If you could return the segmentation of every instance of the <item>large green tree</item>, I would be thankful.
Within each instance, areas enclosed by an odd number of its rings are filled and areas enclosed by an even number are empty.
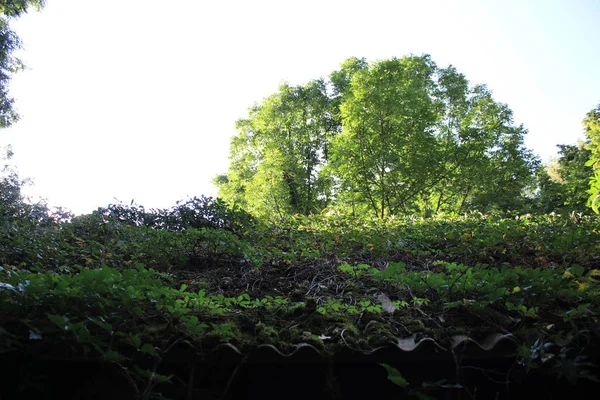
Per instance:
[[[366,207],[378,216],[410,211],[410,201],[418,192],[418,187],[427,186],[431,180],[431,169],[424,168],[427,163],[435,163],[436,142],[433,133],[437,117],[432,95],[434,88],[432,77],[435,67],[428,56],[386,60],[359,70],[352,75],[347,91],[340,106],[343,128],[342,133],[335,138],[332,144],[332,156],[330,169],[339,180],[340,186],[336,194],[339,202]]]
[[[495,102],[485,86],[470,87],[466,78],[452,67],[440,69],[426,56],[412,56],[399,59],[385,60],[360,69],[352,76],[340,107],[344,130],[334,141],[331,168],[340,180],[339,201],[353,207],[367,209],[381,217],[388,214],[417,213],[424,215],[442,211],[459,212],[469,209],[488,211],[495,209],[504,210],[518,208],[522,189],[531,183],[537,160],[523,145],[524,128],[513,124],[512,113],[506,105]]]
[[[258,216],[277,216],[292,213],[311,214],[330,204],[362,214],[368,213],[382,218],[388,215],[413,213],[428,215],[437,212],[458,212],[475,209],[483,211],[518,209],[522,190],[532,183],[538,161],[523,145],[524,127],[514,125],[510,109],[492,98],[491,92],[483,85],[471,87],[465,77],[452,67],[441,69],[426,55],[390,59],[368,64],[364,59],[350,58],[326,80],[311,81],[304,86],[281,85],[279,91],[251,109],[248,118],[237,122],[238,134],[232,141],[229,172],[214,179],[220,194],[227,202],[239,204]]]
[[[584,120],[585,133],[588,140],[586,147],[590,152],[590,157],[586,165],[593,167],[593,175],[590,181],[589,198],[588,203],[595,212],[600,212],[600,103],[597,107],[589,112]]]
[[[39,9],[45,4],[45,0],[0,0],[0,128],[6,128],[20,118],[14,108],[14,99],[8,94],[8,85],[12,74],[16,72],[23,67],[23,63],[13,55],[14,51],[21,47],[21,42],[19,38],[9,27],[9,20],[25,13],[31,7]],[[7,161],[5,165],[0,165],[0,218],[7,215],[9,208],[22,207],[23,199],[21,193],[21,187],[25,182],[20,180],[16,171],[8,162],[13,154],[11,146],[0,148],[0,161]]]
[[[278,92],[264,100],[250,109],[248,118],[237,121],[238,135],[232,139],[230,157],[231,163],[228,173],[214,179],[220,190],[220,196],[228,202],[237,203],[259,216],[280,215],[291,213],[309,214],[321,209],[327,201],[322,195],[329,184],[319,171],[328,156],[327,144],[337,128],[324,80],[314,80],[303,86],[280,85]]]
[[[514,209],[520,207],[520,201],[523,188],[532,183],[532,174],[538,164],[536,157],[522,145],[526,130],[521,126],[514,125],[511,110],[504,104],[496,102],[485,85],[469,86],[468,80],[453,67],[439,69],[437,83],[437,99],[441,104],[437,135],[441,148],[438,154],[443,166],[431,191],[427,208],[435,212],[444,211],[461,212],[471,208],[482,211]]]

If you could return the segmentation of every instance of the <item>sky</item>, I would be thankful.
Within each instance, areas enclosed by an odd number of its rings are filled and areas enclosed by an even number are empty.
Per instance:
[[[412,54],[429,54],[441,68],[452,64],[474,84],[486,84],[496,99],[513,109],[515,122],[529,130],[524,143],[545,161],[556,155],[556,144],[573,144],[583,138],[582,118],[600,102],[600,0],[409,1],[351,0],[256,1],[152,0],[49,0],[41,12],[32,11],[10,24],[25,45],[18,55],[29,68],[15,75],[9,88],[22,119],[12,127],[0,132],[0,145],[12,144],[14,162],[22,178],[33,178],[34,185],[26,189],[28,195],[45,198],[50,205],[65,207],[80,215],[117,201],[135,202],[149,208],[167,208],[188,196],[217,195],[211,179],[227,170],[230,138],[236,134],[235,121],[246,116],[248,108],[276,91],[280,83],[301,84],[315,78],[326,77],[351,55],[372,61]]]

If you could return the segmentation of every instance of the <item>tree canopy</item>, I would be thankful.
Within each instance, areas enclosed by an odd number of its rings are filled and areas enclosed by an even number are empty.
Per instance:
[[[23,68],[23,64],[21,60],[13,56],[13,52],[21,47],[21,41],[14,31],[10,30],[9,21],[10,18],[18,17],[25,13],[32,7],[36,9],[42,8],[45,4],[45,0],[0,0],[0,128],[8,127],[18,120],[19,116],[14,107],[14,99],[8,94],[8,84],[13,73],[17,72]]]
[[[587,212],[587,206],[589,183],[592,176],[592,169],[585,166],[592,153],[586,148],[587,143],[581,142],[576,145],[558,145],[559,151],[559,157],[538,170],[539,201],[538,211],[545,213],[566,211],[567,212]]]
[[[470,86],[468,80],[453,67],[439,68],[428,55],[387,59],[369,64],[363,59],[349,58],[327,80],[318,79],[301,86],[280,85],[279,91],[250,109],[248,118],[237,121],[238,134],[232,141],[229,172],[214,179],[222,197],[229,202],[238,204],[261,216],[279,216],[292,213],[311,214],[331,205],[357,213],[369,213],[382,218],[387,215],[410,214],[428,215],[437,212],[508,210],[518,207],[523,189],[533,184],[533,174],[540,161],[522,144],[526,129],[513,123],[512,112],[506,105],[495,101],[485,85]]]
[[[599,212],[600,208],[600,103],[597,107],[589,112],[583,122],[584,124],[586,136],[589,140],[586,147],[590,152],[590,157],[586,165],[593,167],[593,175],[590,181],[589,198],[589,204],[595,212]]]
[[[248,118],[237,121],[238,135],[232,140],[230,157],[231,167],[227,175],[218,177],[215,181],[221,189],[221,196],[228,201],[241,204],[256,215],[281,215],[297,213],[308,214],[319,210],[327,204],[322,196],[328,184],[319,171],[328,157],[328,142],[338,128],[334,119],[325,81],[321,80],[314,80],[303,86],[280,85],[278,92],[265,99],[262,103],[250,109]]]

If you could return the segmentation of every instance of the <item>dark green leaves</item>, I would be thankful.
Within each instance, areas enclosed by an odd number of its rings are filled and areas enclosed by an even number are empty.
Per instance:
[[[380,366],[384,367],[388,374],[388,380],[389,380],[396,385],[400,387],[404,388],[408,387],[409,383],[404,379],[398,370],[386,364],[381,363]]]

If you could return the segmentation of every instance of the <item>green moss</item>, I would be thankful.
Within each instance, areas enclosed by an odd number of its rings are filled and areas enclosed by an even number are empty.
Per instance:
[[[427,329],[426,328],[422,320],[418,319],[412,319],[405,324],[406,328],[413,332],[423,332]]]
[[[255,326],[255,337],[257,342],[261,344],[272,344],[277,347],[281,344],[278,330],[272,326],[261,323],[257,323]]]
[[[468,329],[462,326],[452,326],[448,328],[447,327],[447,331],[450,336],[457,335],[461,335],[468,334]]]
[[[317,348],[318,349],[324,349],[325,347],[323,340],[318,336],[307,332],[303,335],[304,342],[305,342]]]
[[[392,332],[391,327],[387,324],[380,321],[372,320],[367,325],[364,330],[364,332],[366,339],[366,343],[370,345],[379,344],[397,343],[397,338],[396,334]]]

